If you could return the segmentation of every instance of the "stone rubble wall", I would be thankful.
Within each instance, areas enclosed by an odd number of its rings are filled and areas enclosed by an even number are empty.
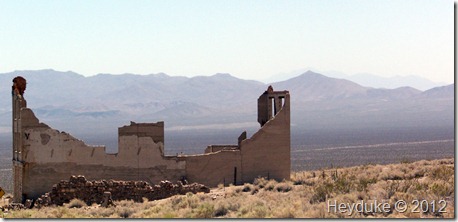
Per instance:
[[[196,183],[185,185],[179,180],[176,185],[168,181],[162,181],[157,185],[151,185],[147,182],[143,181],[128,181],[106,180],[88,181],[85,177],[80,175],[81,176],[71,176],[68,181],[64,180],[54,185],[51,192],[46,193],[36,200],[33,207],[38,207],[54,205],[63,205],[64,203],[68,203],[73,199],[79,199],[90,205],[94,203],[100,204],[104,202],[104,192],[110,192],[113,201],[126,200],[133,200],[136,202],[142,202],[144,197],[151,201],[166,198],[179,194],[183,195],[189,192],[194,193],[203,192],[207,193],[211,191],[209,188],[201,184]]]
[[[23,205],[25,204],[17,203],[11,203],[9,204],[4,206],[0,206],[0,212],[6,212],[16,210],[26,209],[27,208]]]

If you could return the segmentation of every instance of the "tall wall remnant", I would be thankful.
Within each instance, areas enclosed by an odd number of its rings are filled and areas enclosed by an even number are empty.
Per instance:
[[[12,163],[13,168],[14,188],[13,187],[14,202],[22,202],[22,197],[23,189],[22,191],[24,165],[22,149],[22,135],[21,131],[22,127],[20,113],[21,113],[21,109],[27,107],[26,102],[23,96],[26,86],[26,81],[23,77],[19,76],[13,79],[12,94],[13,97],[12,102],[12,130],[13,152],[13,165]]]
[[[258,121],[262,127],[249,139],[244,131],[238,138],[238,144],[232,145],[209,145],[203,154],[195,155],[166,156],[164,150],[164,122],[150,123],[131,123],[118,129],[118,154],[106,154],[104,146],[90,146],[68,134],[51,128],[38,120],[31,109],[27,108],[26,102],[23,96],[25,85],[25,78],[22,90],[15,81],[12,92],[13,102],[13,144],[14,202],[21,202],[26,199],[35,199],[51,189],[52,185],[68,178],[72,175],[83,175],[89,180],[111,179],[116,180],[140,180],[155,184],[163,180],[176,181],[185,178],[190,182],[196,182],[215,187],[219,184],[240,184],[253,181],[256,177],[265,177],[280,180],[289,178],[291,165],[290,156],[290,99],[288,91],[274,91],[271,86],[258,98]]]

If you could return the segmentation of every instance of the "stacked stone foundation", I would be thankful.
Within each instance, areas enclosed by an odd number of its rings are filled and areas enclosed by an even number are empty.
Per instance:
[[[34,204],[35,207],[40,207],[54,205],[63,205],[64,203],[68,203],[73,199],[79,199],[90,205],[94,203],[99,204],[104,202],[104,192],[110,192],[113,201],[126,200],[132,200],[136,202],[142,202],[144,198],[148,199],[149,201],[167,198],[172,196],[181,194],[182,195],[190,192],[194,194],[200,192],[208,193],[210,189],[204,185],[196,183],[183,185],[183,183],[179,180],[175,185],[169,181],[162,181],[157,185],[151,185],[147,182],[143,181],[129,181],[107,180],[102,180],[88,181],[85,177],[80,175],[81,176],[71,176],[68,181],[64,180],[53,186],[51,192],[46,193],[36,200]]]

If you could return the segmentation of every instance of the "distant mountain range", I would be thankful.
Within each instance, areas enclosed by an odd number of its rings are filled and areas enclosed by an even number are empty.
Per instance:
[[[210,130],[228,128],[255,129],[259,127],[257,123],[257,98],[269,85],[256,81],[238,79],[228,74],[217,74],[212,76],[184,77],[169,76],[165,74],[139,75],[129,74],[117,75],[103,74],[87,77],[71,72],[62,72],[51,70],[38,70],[36,71],[18,71],[0,74],[0,132],[7,133],[11,126],[11,82],[14,77],[20,75],[27,79],[27,88],[25,95],[29,107],[33,109],[40,120],[57,129],[79,134],[116,133],[117,127],[127,124],[131,121],[140,122],[153,122],[165,120],[166,130],[206,129]],[[382,89],[363,86],[349,80],[332,78],[308,70],[301,75],[284,81],[271,83],[275,90],[290,90],[292,102],[292,131],[307,129],[335,128],[419,127],[442,126],[454,126],[454,84],[438,87],[423,91],[407,86],[394,89]]]
[[[393,89],[401,87],[408,86],[421,90],[427,90],[436,87],[446,85],[446,83],[439,82],[435,82],[425,78],[417,76],[412,75],[406,76],[402,76],[398,75],[390,77],[384,77],[368,73],[361,73],[350,75],[341,72],[335,71],[319,71],[313,68],[304,69],[293,71],[289,73],[282,73],[275,75],[263,80],[263,82],[268,83],[276,82],[285,80],[293,78],[300,75],[305,72],[309,70],[314,72],[323,74],[328,77],[350,80],[351,81],[366,87],[380,88]]]

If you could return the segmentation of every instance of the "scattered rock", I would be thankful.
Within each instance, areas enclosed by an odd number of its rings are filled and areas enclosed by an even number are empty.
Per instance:
[[[11,211],[9,210],[14,210],[27,209],[23,204],[17,203],[11,203],[2,207],[0,207],[1,211],[6,212]]]
[[[103,197],[103,201],[101,205],[103,207],[107,207],[111,205],[113,205],[113,201],[111,196],[111,192],[104,192]]]
[[[24,207],[28,209],[32,208],[33,206],[33,201],[31,199],[27,199],[24,204]]]

